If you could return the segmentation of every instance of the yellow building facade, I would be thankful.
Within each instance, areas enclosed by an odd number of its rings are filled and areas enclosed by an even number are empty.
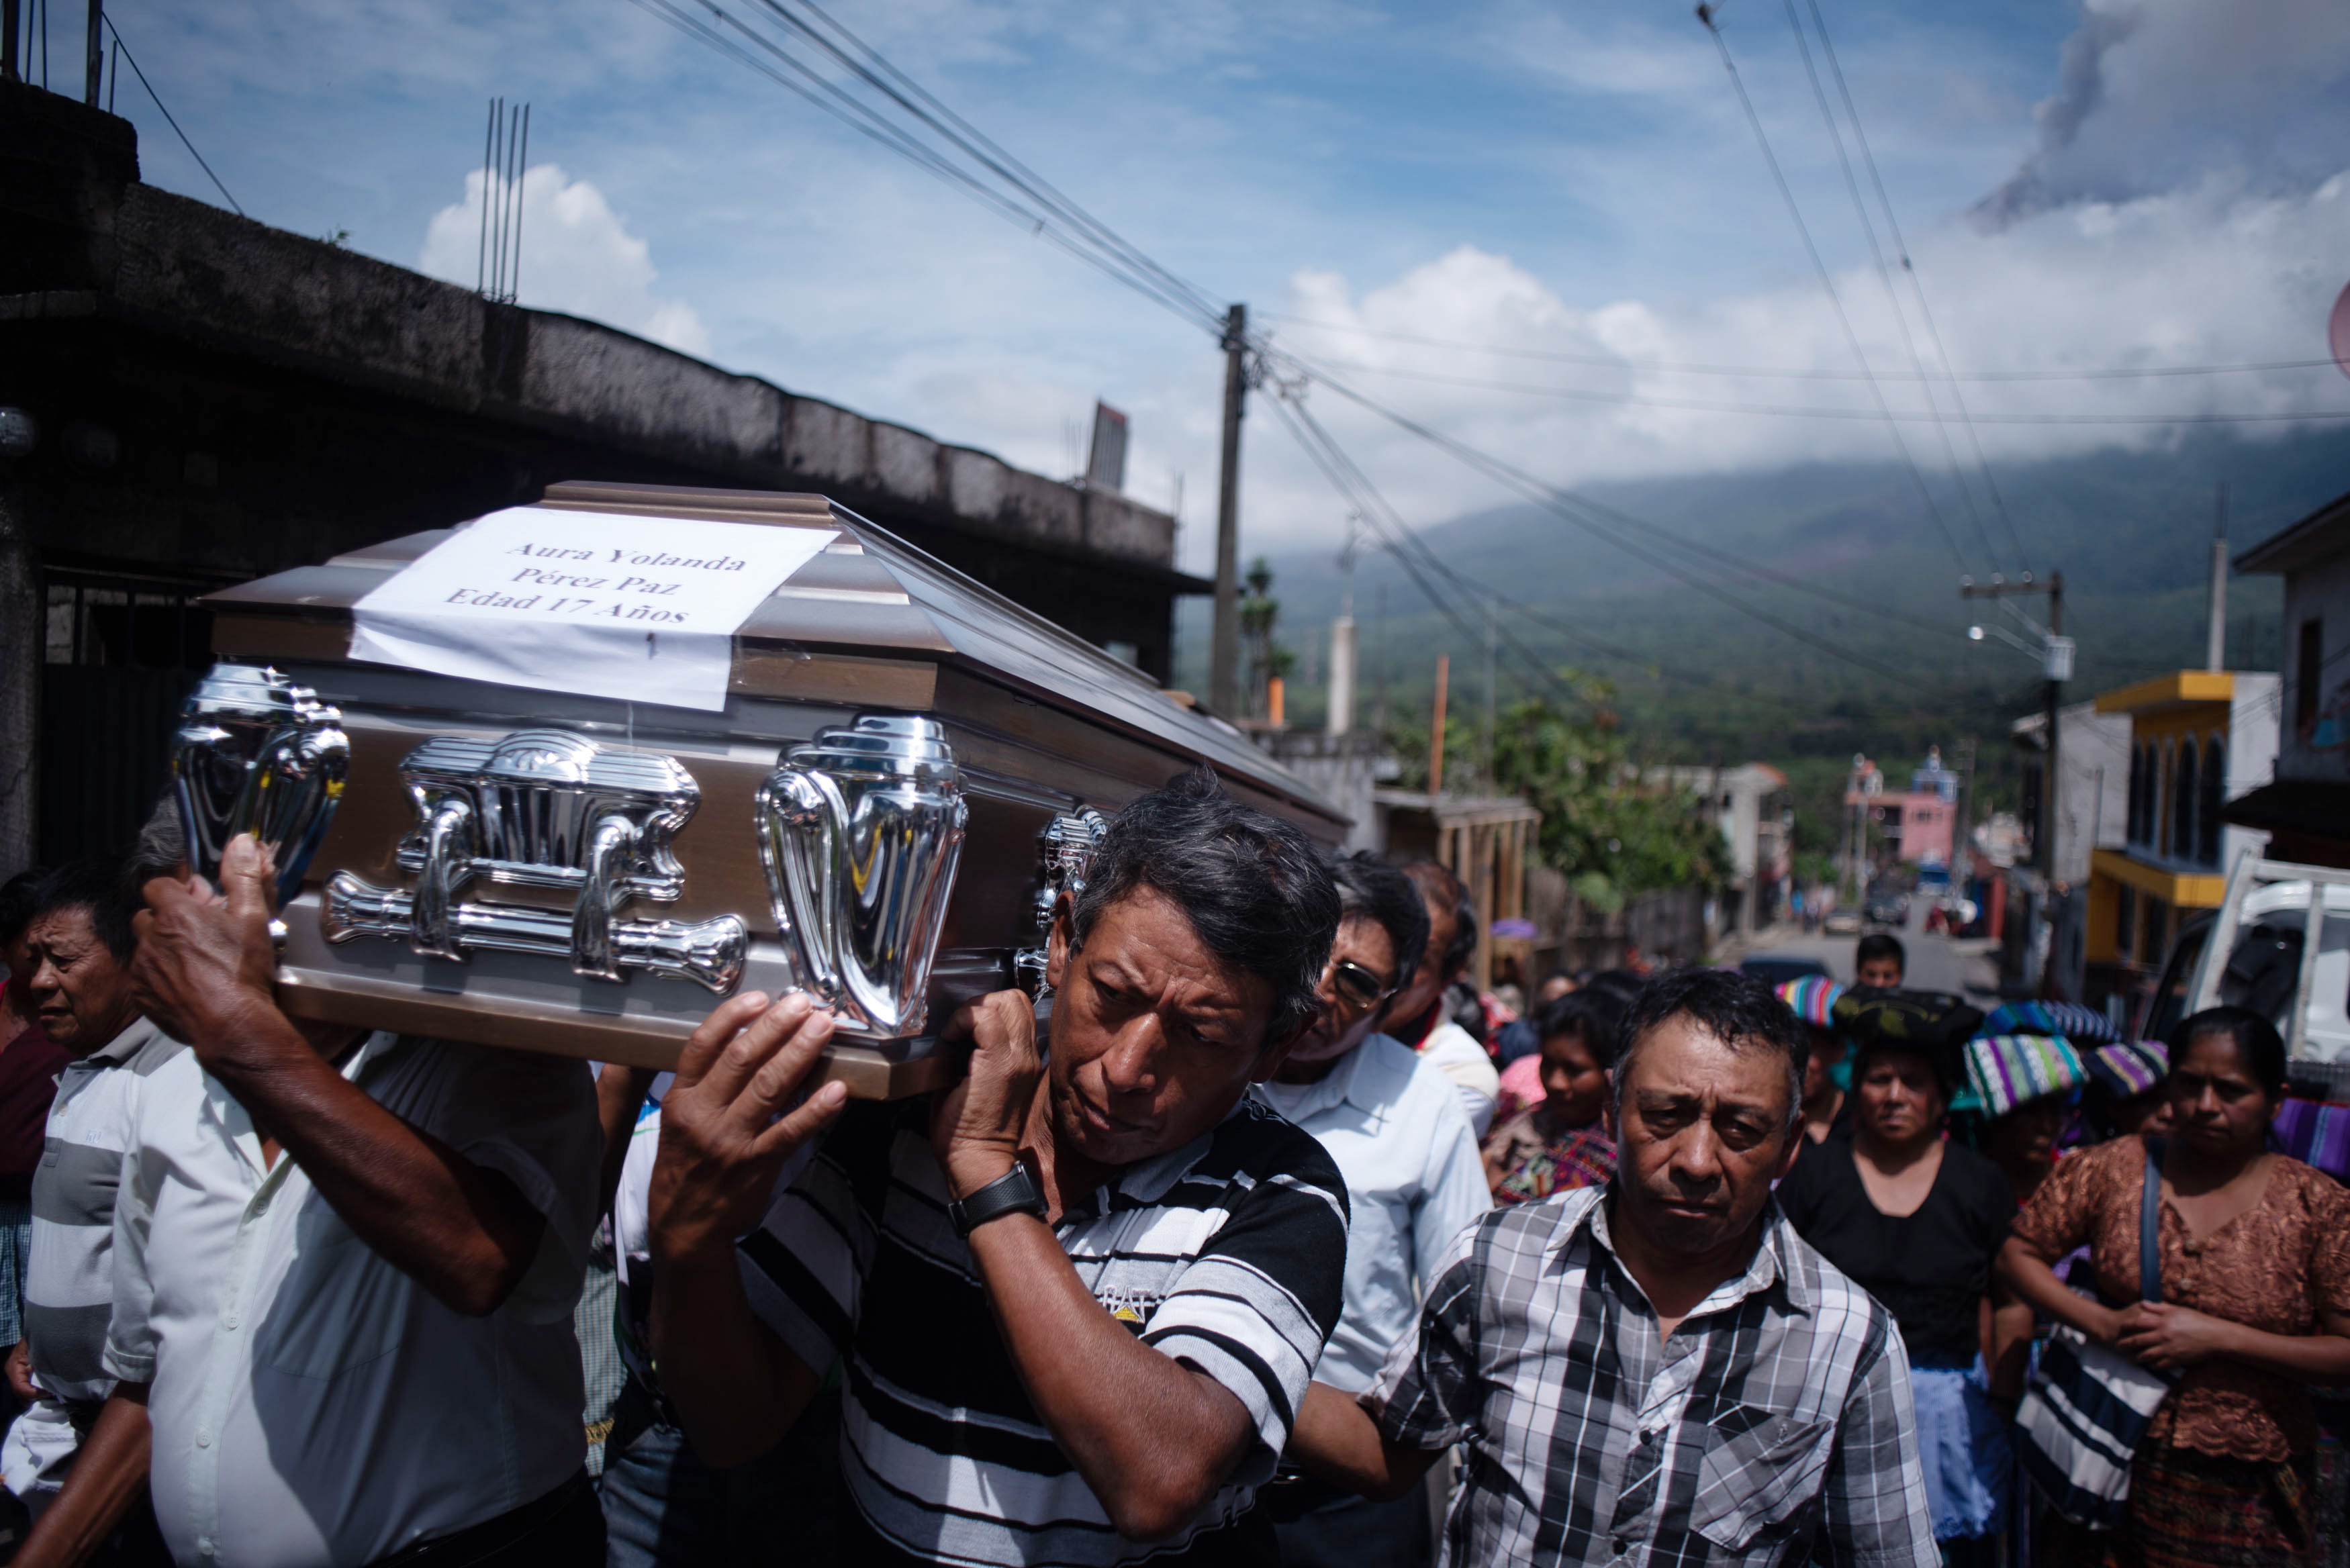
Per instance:
[[[2127,715],[2132,724],[2125,846],[2094,850],[2086,899],[2085,961],[2138,973],[2160,962],[2182,922],[2197,911],[2216,909],[2223,900],[2227,868],[2242,851],[2258,848],[2264,836],[2224,823],[2220,811],[2227,801],[2269,781],[2276,753],[2275,675],[2181,670],[2099,695],[2097,712]]]

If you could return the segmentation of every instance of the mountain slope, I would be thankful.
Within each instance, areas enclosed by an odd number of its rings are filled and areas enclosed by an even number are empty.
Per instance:
[[[1499,698],[1543,687],[1536,667],[1572,664],[1616,681],[1617,711],[1655,753],[1690,758],[1824,756],[1865,750],[1906,755],[1970,732],[1991,742],[2039,701],[2037,662],[1993,638],[1970,641],[1966,627],[1985,620],[2034,641],[2021,619],[1958,597],[1959,566],[1902,470],[1888,465],[1807,465],[1770,473],[1671,479],[1590,487],[1587,497],[1691,542],[1694,552],[1645,545],[1721,587],[1713,597],[1539,507],[1511,505],[1430,525],[1420,535],[1451,571],[1513,601],[1496,614]],[[2231,552],[2268,536],[2350,486],[2350,431],[2252,441],[2200,431],[2149,453],[2114,450],[1999,469],[2008,521],[1985,507],[1980,525],[1945,493],[1943,520],[1979,574],[1986,558],[2065,574],[2065,628],[2080,644],[2074,699],[2163,668],[2201,663],[2216,485],[2228,483]],[[1364,661],[1362,719],[1372,720],[1383,671],[1390,717],[1424,712],[1437,653],[1451,655],[1454,711],[1482,703],[1485,648],[1482,610],[1468,607],[1466,629],[1440,615],[1389,556],[1365,555],[1355,585]],[[1324,629],[1339,605],[1338,568],[1327,554],[1274,556],[1281,642],[1300,653],[1289,696],[1294,720],[1321,713]],[[2230,585],[2230,661],[2242,668],[2276,668],[2281,633],[2275,580],[2253,577]],[[1180,682],[1203,684],[1209,607],[1189,602],[1179,634]],[[1733,556],[1838,597],[1742,574]],[[2033,618],[2045,618],[2045,599],[2018,601]],[[1799,633],[1765,626],[1749,608]]]

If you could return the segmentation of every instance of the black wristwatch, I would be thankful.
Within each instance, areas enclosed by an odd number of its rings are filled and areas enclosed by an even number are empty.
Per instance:
[[[966,1239],[981,1225],[1009,1213],[1024,1211],[1043,1220],[1048,1212],[1048,1204],[1040,1186],[1025,1164],[1015,1164],[1009,1172],[982,1187],[965,1199],[950,1202],[947,1210],[958,1239]]]

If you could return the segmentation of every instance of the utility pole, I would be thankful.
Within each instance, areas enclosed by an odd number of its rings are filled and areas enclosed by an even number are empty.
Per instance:
[[[2224,481],[2217,486],[2215,511],[2215,530],[2210,551],[2209,626],[2207,639],[2207,670],[2216,672],[2226,670],[2227,581],[2229,566],[2226,539],[2228,487]]]
[[[1976,741],[1970,735],[1960,737],[1958,745],[1960,771],[1960,795],[1956,815],[1956,835],[1952,859],[1954,874],[1960,882],[1954,891],[1957,897],[1965,898],[1964,883],[1970,873],[1971,864],[1970,813],[1975,803],[1975,784]]]
[[[1347,542],[1339,558],[1342,575],[1342,597],[1340,612],[1330,628],[1331,646],[1326,732],[1332,737],[1342,737],[1353,730],[1357,680],[1357,631],[1354,615],[1354,576],[1357,550],[1358,517],[1350,514]]]
[[[1210,679],[1210,710],[1221,716],[1231,717],[1239,713],[1238,530],[1238,493],[1241,429],[1246,389],[1246,306],[1235,303],[1228,311],[1222,344],[1227,356],[1222,422],[1216,566]]]
[[[2054,572],[2042,584],[2029,579],[2009,584],[1995,576],[1991,585],[1975,585],[1970,578],[1961,579],[1961,598],[1991,598],[2044,594],[2049,601],[2049,617],[2043,653],[2045,754],[2033,857],[2043,876],[2053,881],[2057,868],[2056,849],[2058,807],[2059,714],[2063,686],[2073,675],[2074,644],[2062,634],[2064,580],[2062,572]]]
[[[1482,742],[1484,786],[1489,793],[1498,793],[1496,779],[1496,659],[1498,627],[1498,601],[1489,598],[1487,605],[1486,641],[1484,653],[1482,731]]]
[[[1430,754],[1429,792],[1431,801],[1440,794],[1443,776],[1445,725],[1449,681],[1449,655],[1440,654],[1437,660],[1430,735]]]
[[[98,108],[102,78],[103,54],[101,33],[101,0],[88,0],[85,66],[85,103],[91,108]]]
[[[21,26],[20,0],[0,0],[0,80],[14,81],[19,78],[18,46]]]

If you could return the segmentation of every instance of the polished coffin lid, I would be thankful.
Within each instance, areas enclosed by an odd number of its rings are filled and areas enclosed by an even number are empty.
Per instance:
[[[416,865],[399,846],[418,826],[400,768],[420,748],[454,737],[460,751],[548,725],[589,737],[608,749],[671,756],[699,782],[700,802],[674,839],[684,877],[672,899],[635,912],[688,923],[739,915],[750,929],[750,960],[739,985],[775,991],[796,979],[771,913],[751,819],[754,795],[782,753],[865,714],[920,713],[942,725],[970,806],[969,827],[931,989],[934,1024],[955,1002],[1010,981],[1016,954],[1033,947],[1051,838],[1075,812],[1109,812],[1201,759],[1211,763],[1235,797],[1291,820],[1317,841],[1336,845],[1347,826],[1340,811],[1228,726],[1180,705],[1138,671],[818,495],[575,483],[551,487],[545,508],[834,528],[839,536],[761,604],[735,636],[726,711],[715,714],[470,681],[349,659],[350,606],[449,533],[423,532],[209,595],[219,655],[282,668],[340,708],[351,743],[351,785],[287,919],[281,992],[297,1013],[663,1066],[717,996],[692,981],[639,973],[621,981],[586,977],[544,957],[484,952],[463,963],[381,940],[329,944],[319,932],[320,888],[339,872],[393,887]],[[907,1093],[936,1080],[927,1041],[844,1046],[838,1071],[857,1093]],[[565,893],[500,889],[498,896],[559,906]]]

